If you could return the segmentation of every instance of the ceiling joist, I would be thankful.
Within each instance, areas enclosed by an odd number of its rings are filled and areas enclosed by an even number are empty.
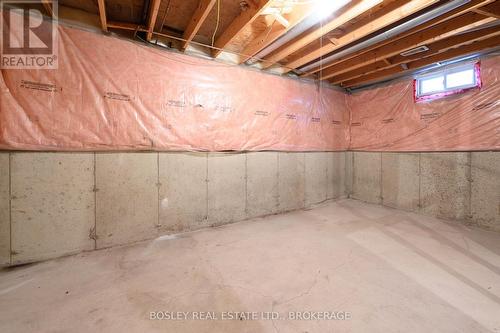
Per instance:
[[[346,45],[366,36],[417,12],[437,2],[439,0],[413,0],[392,11],[371,21],[367,24],[362,26],[355,30],[350,32],[342,37],[338,38],[339,43],[337,45],[330,43],[289,62],[285,65],[287,73],[292,69],[297,68],[322,57]]]
[[[362,67],[356,69],[331,78],[330,82],[336,84],[369,74],[392,66],[403,64],[446,51],[449,49],[462,45],[500,35],[500,30],[498,26],[492,26],[490,27],[476,30],[461,34],[454,35],[450,37],[437,41],[428,45],[429,50],[422,53],[415,54],[411,56],[407,56],[397,55],[387,59]]]
[[[248,0],[223,7],[221,19],[225,27],[214,37],[212,27],[203,26],[220,0],[185,0],[193,3],[181,26],[175,19],[171,23],[175,35],[161,33],[155,29],[162,0],[149,0],[146,20],[141,22],[137,16],[121,22],[108,21],[108,17],[116,17],[117,13],[110,6],[107,13],[105,0],[95,0],[98,6],[101,28],[105,32],[111,29],[145,33],[149,42],[155,34],[168,40],[171,47],[171,40],[181,40],[174,45],[184,51],[197,38],[201,40],[213,37],[212,54],[215,58],[224,50],[235,50],[240,64],[248,61],[259,62],[261,69],[276,65],[283,74],[297,68],[305,76],[318,73],[320,79],[346,87],[357,86],[375,80],[382,80],[407,70],[411,70],[424,61],[454,55],[465,50],[477,49],[482,46],[489,47],[488,41],[496,40],[499,34],[500,0],[472,0],[456,3],[439,0],[352,0],[342,7],[340,3],[323,12],[332,13],[328,19],[320,23],[318,2],[311,0],[304,1],[284,0]],[[377,38],[377,42],[349,53],[350,46],[380,34],[386,38]],[[40,0],[48,14],[54,16],[53,0]],[[406,31],[385,33],[387,28],[395,28],[404,23]],[[300,28],[301,33],[295,32],[292,37],[287,35],[295,28]],[[262,54],[269,54],[262,59]]]
[[[197,33],[215,4],[217,0],[200,0],[197,8],[189,23],[189,24],[184,33],[183,36],[184,41],[181,47],[184,51],[192,40]]]
[[[494,18],[499,19],[500,19],[500,4],[497,0],[497,2],[491,4],[480,8],[475,9],[474,11],[480,14]]]
[[[376,72],[362,76],[358,78],[344,82],[342,86],[351,88],[363,85],[372,82],[377,81],[390,76],[414,70],[434,64],[456,58],[474,54],[483,51],[496,48],[500,45],[500,35],[483,40],[474,42],[464,46],[463,45],[435,55],[417,60],[407,63],[406,69],[404,69],[399,65]]]
[[[467,30],[487,23],[493,20],[492,18],[485,18],[485,16],[471,12],[436,25],[432,27],[380,47],[365,53],[357,57],[349,59],[343,62],[340,62],[322,71],[321,76],[323,80],[339,75],[378,61],[417,47],[429,43],[448,37],[452,33],[459,33]]]
[[[262,12],[272,5],[273,0],[260,0],[255,4],[249,1],[249,8],[242,12],[233,20],[229,26],[217,39],[214,44],[214,48],[212,52],[212,57],[218,57],[226,45],[227,45],[246,27],[250,24],[258,17],[262,14]]]
[[[146,32],[148,31],[146,27],[133,23],[118,22],[112,21],[107,21],[107,28],[110,29],[117,29],[122,30],[137,31]]]
[[[147,27],[148,29],[147,36],[147,40],[150,41],[152,37],[154,28],[156,23],[156,21],[158,14],[161,1],[162,0],[151,0],[149,4],[150,5],[148,19],[148,23]]]
[[[264,31],[257,37],[248,44],[246,46],[242,52],[242,54],[239,59],[240,64],[245,62],[278,39],[300,23],[314,12],[315,8],[314,2],[307,2],[309,3],[299,4],[294,6],[292,12],[285,16],[279,15],[288,21],[288,25],[277,24],[273,24]],[[276,21],[278,21],[278,17],[276,17]]]
[[[322,70],[324,74],[326,69],[335,65],[373,50],[385,45],[397,42],[399,40],[406,37],[445,21],[459,16],[472,10],[496,1],[497,0],[473,0],[465,4],[444,14],[419,25],[406,31],[402,32],[391,38],[389,38],[357,51],[338,58],[328,63],[323,63],[321,67],[318,66],[301,75],[302,76],[308,76],[321,70]]]
[[[55,18],[55,15],[53,9],[52,1],[50,0],[42,0],[43,5],[45,9],[50,17]]]
[[[100,18],[101,28],[104,32],[107,32],[108,31],[107,24],[106,12],[104,0],[98,0],[98,6],[99,14]]]
[[[329,32],[354,19],[365,12],[380,4],[383,0],[363,0],[343,10],[341,14],[318,28],[300,37],[296,40],[280,49],[276,52],[269,56],[264,58],[266,61],[262,68],[267,68],[318,39]]]

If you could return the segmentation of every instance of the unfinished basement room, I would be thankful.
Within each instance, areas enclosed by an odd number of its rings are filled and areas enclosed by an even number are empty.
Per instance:
[[[246,333],[419,332],[453,333],[500,332],[500,0],[0,0],[0,333],[91,332]]]

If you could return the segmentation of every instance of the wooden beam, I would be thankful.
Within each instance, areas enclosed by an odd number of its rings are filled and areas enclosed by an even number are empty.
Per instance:
[[[55,18],[55,17],[52,5],[53,5],[52,1],[50,0],[42,0],[43,5],[45,9],[50,17]]]
[[[148,23],[147,27],[148,29],[147,36],[147,40],[150,41],[152,37],[153,32],[156,22],[161,1],[162,0],[150,0],[149,4],[150,6],[149,10]]]
[[[314,41],[320,38],[324,35],[350,21],[381,3],[383,0],[363,0],[343,10],[340,15],[335,18],[324,25],[308,33],[277,51],[271,55],[264,58],[267,61],[263,64],[263,68],[267,68]]]
[[[383,59],[388,61],[389,65],[384,61],[380,60],[376,62],[333,77],[330,80],[331,83],[336,84],[356,78],[385,68],[410,62],[439,53],[458,46],[500,35],[500,30],[497,26],[494,26],[472,31],[465,33],[452,36],[427,45],[430,50],[410,56],[401,56],[399,54],[388,59]]]
[[[475,9],[474,11],[480,14],[494,18],[499,19],[500,19],[500,1],[497,1],[489,5]]]
[[[317,66],[317,67],[308,71],[300,76],[308,76],[322,69],[323,71],[327,68],[349,59],[353,58],[370,51],[378,48],[384,45],[393,43],[396,41],[428,28],[445,21],[461,15],[474,9],[496,1],[497,0],[473,0],[440,16],[430,20],[422,24],[401,33],[393,37],[374,44],[363,49],[346,55],[326,64],[322,64],[322,67]]]
[[[98,0],[98,7],[100,19],[101,27],[104,32],[106,32],[108,31],[107,26],[107,22],[106,13],[105,4],[104,0]]]
[[[181,47],[182,51],[186,49],[188,45],[195,36],[206,19],[208,15],[214,6],[217,0],[199,0],[198,6],[189,23],[183,35],[184,42]]]
[[[290,24],[286,27],[279,25],[273,25],[264,31],[257,37],[250,42],[241,53],[242,53],[239,59],[240,64],[245,62],[266,47],[285,34],[313,13],[315,9],[315,2],[306,2],[295,6],[290,14],[285,17]]]
[[[212,51],[212,55],[215,59],[221,53],[223,48],[231,42],[235,37],[258,17],[259,17],[266,8],[270,7],[273,1],[271,0],[259,0],[256,5],[251,1],[249,1],[249,8],[241,13],[233,20],[229,26],[217,39],[214,44],[215,49]]]
[[[149,30],[145,27],[137,24],[125,22],[108,21],[107,24],[108,29],[118,29],[122,30],[139,31],[147,32]]]
[[[367,65],[403,52],[425,44],[430,43],[448,37],[451,33],[455,34],[476,27],[494,20],[491,18],[486,18],[482,15],[471,12],[441,23],[429,28],[393,42],[372,50],[361,55],[336,64],[322,71],[321,75],[321,79],[325,80]]]
[[[413,0],[400,7],[382,16],[381,16],[367,24],[339,38],[339,45],[328,44],[317,49],[316,50],[289,62],[284,66],[286,67],[285,72],[289,72],[292,68],[297,68],[321,57],[359,39],[377,31],[406,17],[415,13],[437,2],[439,0]]]
[[[490,49],[498,48],[500,44],[500,36],[496,36],[484,40],[475,42],[471,44],[454,48],[436,55],[420,59],[407,64],[408,69],[406,71],[399,65],[376,72],[351,80],[342,83],[342,87],[350,87],[359,86],[366,83],[377,81],[389,76],[424,67],[436,63],[476,53]]]

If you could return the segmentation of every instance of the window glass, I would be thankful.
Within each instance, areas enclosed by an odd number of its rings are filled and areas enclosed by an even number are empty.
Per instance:
[[[447,68],[416,78],[414,82],[415,86],[415,101],[420,101],[436,99],[455,94],[462,93],[468,89],[472,88],[481,87],[479,62],[474,63],[469,63],[457,66]]]
[[[444,77],[442,76],[438,76],[438,77],[422,79],[421,82],[420,89],[420,93],[423,94],[427,94],[433,92],[438,92],[443,90],[444,88]]]
[[[446,88],[453,88],[465,86],[469,86],[474,85],[474,71],[473,68],[461,71],[449,74],[446,77]]]

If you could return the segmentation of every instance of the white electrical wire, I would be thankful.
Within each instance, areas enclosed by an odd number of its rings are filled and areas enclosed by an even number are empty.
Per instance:
[[[213,47],[214,45],[215,38],[217,31],[219,27],[220,17],[220,0],[217,0],[217,17],[216,24],[214,32],[212,36],[211,46]]]

